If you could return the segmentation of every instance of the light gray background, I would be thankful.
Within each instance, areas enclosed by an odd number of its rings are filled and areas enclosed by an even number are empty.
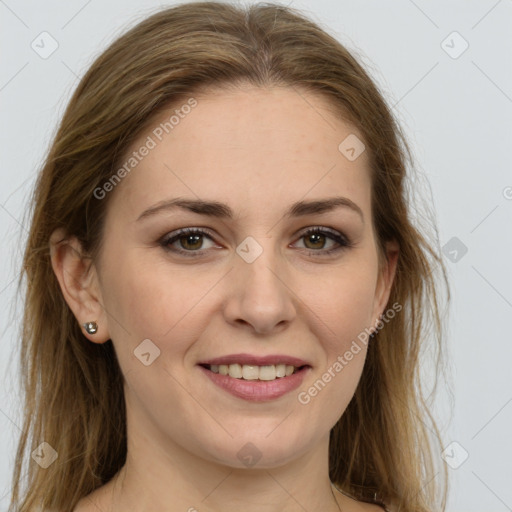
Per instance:
[[[373,1],[295,0],[290,4],[310,14],[358,56],[385,93],[413,146],[418,167],[433,187],[425,196],[436,212],[441,246],[456,238],[444,251],[453,293],[448,328],[449,371],[452,382],[441,383],[437,410],[449,461],[453,464],[448,512],[512,511],[512,381],[511,377],[512,257],[512,177],[510,151],[512,144],[512,0],[433,2],[422,0]],[[0,385],[0,510],[6,509],[16,439],[19,433],[16,345],[21,310],[13,311],[21,243],[27,230],[22,221],[27,198],[41,162],[69,96],[92,59],[121,32],[155,10],[172,2],[129,0],[73,0],[68,2],[0,0],[2,59],[0,82],[2,164],[0,168],[0,227],[2,234],[0,280]],[[60,46],[45,60],[30,47],[44,30],[50,33]],[[448,385],[452,386],[455,400],[450,399]],[[466,40],[470,47],[460,55]],[[461,243],[468,248],[462,258]]]

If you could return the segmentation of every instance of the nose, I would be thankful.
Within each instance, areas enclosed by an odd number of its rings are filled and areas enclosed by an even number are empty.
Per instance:
[[[280,261],[268,244],[257,259],[250,263],[237,255],[235,257],[235,267],[230,274],[230,283],[224,309],[225,318],[229,323],[238,327],[244,326],[255,333],[268,335],[283,329],[292,322],[296,315],[296,300],[292,289],[294,284],[289,283],[289,273],[285,271],[286,262]]]

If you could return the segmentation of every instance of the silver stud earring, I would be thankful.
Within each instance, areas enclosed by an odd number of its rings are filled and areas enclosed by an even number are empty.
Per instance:
[[[92,321],[91,322],[87,322],[83,324],[83,326],[88,334],[94,334],[97,332],[98,328],[98,326],[96,322]]]

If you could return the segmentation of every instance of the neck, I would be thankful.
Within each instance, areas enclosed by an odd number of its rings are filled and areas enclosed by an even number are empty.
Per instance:
[[[174,444],[167,445],[165,451],[159,443],[151,443],[146,436],[143,442],[129,442],[126,464],[113,480],[111,486],[111,506],[107,509],[116,512],[129,509],[135,511],[158,510],[162,512],[232,512],[242,510],[246,512],[295,512],[307,510],[322,510],[328,512],[339,512],[340,508],[332,490],[328,474],[328,438],[323,440],[315,449],[279,467],[263,468],[233,468],[206,460],[193,454]]]

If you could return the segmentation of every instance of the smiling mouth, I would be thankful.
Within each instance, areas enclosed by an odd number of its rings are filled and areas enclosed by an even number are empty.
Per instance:
[[[271,381],[281,379],[292,375],[305,368],[309,367],[308,365],[296,366],[283,364],[271,365],[243,365],[236,363],[234,364],[225,364],[215,365],[203,364],[202,367],[214,373],[230,377],[236,379],[252,381]]]

